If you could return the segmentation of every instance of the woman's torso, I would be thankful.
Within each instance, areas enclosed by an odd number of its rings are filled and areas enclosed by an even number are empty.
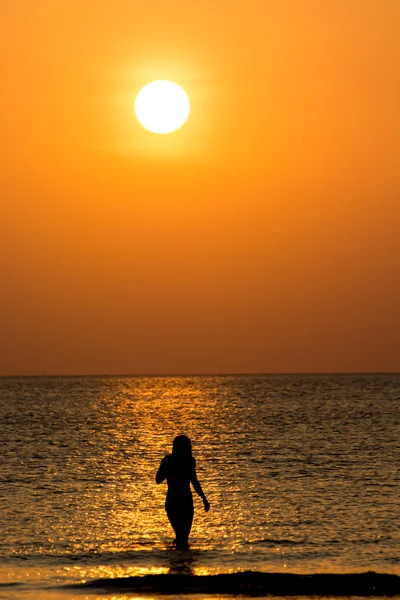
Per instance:
[[[195,461],[193,457],[188,460],[180,460],[171,454],[162,459],[165,461],[166,476],[168,487],[167,498],[191,498],[192,496],[190,487],[190,483],[195,467]]]

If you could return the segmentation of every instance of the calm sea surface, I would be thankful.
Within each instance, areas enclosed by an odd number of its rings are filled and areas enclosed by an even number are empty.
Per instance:
[[[0,554],[0,598],[84,598],[82,592],[62,589],[63,585],[96,579],[152,573],[226,573],[245,570],[298,573],[375,571],[400,574],[399,466],[400,446],[400,375],[286,376],[0,378],[1,447],[0,478],[1,523]],[[155,486],[154,476],[161,459],[170,449],[173,437],[184,432],[192,438],[199,479],[212,507],[207,515],[196,495],[190,552],[175,551],[168,546],[174,537],[163,509],[166,485]],[[108,597],[91,593],[91,599]]]

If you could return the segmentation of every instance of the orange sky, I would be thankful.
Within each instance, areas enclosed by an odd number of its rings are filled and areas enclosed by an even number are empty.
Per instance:
[[[3,0],[0,27],[2,94],[1,100],[0,313],[0,374],[155,373],[385,371],[400,370],[400,0],[250,0],[246,2],[169,0],[57,0]],[[184,87],[190,97],[192,112],[184,128],[170,135],[160,137],[143,129],[134,118],[133,105],[137,91],[152,79],[172,79]]]

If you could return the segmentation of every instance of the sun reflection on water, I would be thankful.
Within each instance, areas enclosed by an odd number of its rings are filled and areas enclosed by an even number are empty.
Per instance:
[[[103,394],[93,401],[93,409],[97,415],[107,414],[107,427],[101,429],[97,427],[89,432],[90,436],[86,441],[89,448],[97,448],[101,463],[94,464],[93,457],[89,456],[85,467],[86,475],[91,467],[98,484],[86,489],[85,506],[86,530],[94,540],[100,524],[108,530],[118,531],[118,536],[110,536],[119,543],[112,545],[104,541],[96,546],[98,552],[114,552],[131,548],[161,546],[171,534],[163,509],[166,487],[154,485],[155,472],[161,459],[170,449],[173,438],[177,433],[184,432],[193,438],[195,452],[198,463],[199,479],[205,471],[207,450],[206,443],[207,436],[202,425],[209,420],[208,415],[214,406],[204,402],[204,390],[193,384],[183,387],[180,380],[169,379],[168,384],[159,387],[157,396],[154,395],[154,381],[141,380],[131,387],[126,380],[122,383],[118,394]],[[198,539],[206,539],[206,520],[201,512],[196,517],[193,532]],[[100,467],[103,475],[102,482],[95,475]]]

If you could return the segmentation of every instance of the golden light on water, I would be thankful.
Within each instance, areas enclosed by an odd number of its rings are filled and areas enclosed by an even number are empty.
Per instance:
[[[338,529],[354,540],[361,512],[348,498],[348,488],[341,475],[350,462],[353,445],[332,457],[332,445],[343,435],[355,442],[354,427],[341,434],[342,421],[330,418],[338,413],[337,403],[328,404],[323,394],[310,409],[303,397],[320,393],[320,382],[305,377],[301,381],[303,395],[298,398],[284,377],[144,377],[92,378],[72,379],[67,385],[63,380],[46,382],[29,419],[23,460],[14,463],[6,474],[12,484],[19,469],[19,477],[36,477],[33,497],[27,485],[18,486],[18,505],[25,524],[9,532],[19,541],[14,553],[18,559],[34,558],[34,568],[19,559],[6,577],[6,567],[0,567],[0,577],[12,583],[51,581],[78,583],[151,574],[207,575],[254,569],[276,569],[299,573],[315,569],[341,573],[344,569],[342,556],[324,558],[326,539],[335,540]],[[206,514],[198,496],[194,494],[195,514],[190,539],[190,552],[174,551],[172,530],[164,509],[167,484],[155,485],[155,473],[164,455],[170,451],[173,438],[184,431],[192,440],[198,476],[212,509]],[[368,513],[384,551],[387,506],[378,493],[359,506]],[[350,554],[345,570],[359,570],[360,562],[376,564],[369,544]],[[14,447],[18,449],[24,422],[16,419]],[[335,519],[336,505],[352,513],[345,522]],[[365,463],[357,477],[374,477],[369,461]],[[383,474],[386,482],[395,475],[391,460]],[[305,426],[318,407],[317,427]],[[51,398],[53,413],[45,429],[43,425]],[[327,393],[325,379],[322,393],[328,395],[339,386],[335,378]],[[383,445],[387,428],[379,427],[376,437]],[[9,498],[8,515],[14,514],[15,495]],[[314,454],[327,438],[327,454]],[[293,428],[303,431],[301,439],[292,433]],[[31,391],[32,381],[27,381],[25,394]],[[368,438],[369,430],[360,429],[361,435]],[[387,405],[381,411],[386,424]],[[310,566],[310,553],[317,553]],[[347,382],[342,393],[349,395]],[[118,600],[127,598],[117,593]]]

